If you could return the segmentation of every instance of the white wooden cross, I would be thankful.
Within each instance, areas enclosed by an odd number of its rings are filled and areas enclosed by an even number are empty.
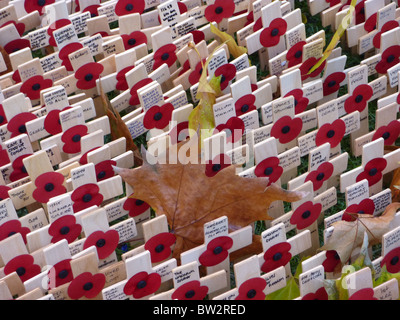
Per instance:
[[[328,295],[324,286],[324,269],[322,265],[321,265],[309,270],[304,272],[299,275],[299,281],[300,297],[297,299],[306,300],[328,300]]]

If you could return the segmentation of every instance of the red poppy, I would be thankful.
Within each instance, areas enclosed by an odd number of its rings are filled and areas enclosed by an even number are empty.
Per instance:
[[[130,91],[131,97],[129,101],[129,104],[132,106],[139,105],[140,103],[139,97],[138,96],[137,91],[143,87],[153,82],[154,81],[150,78],[146,78],[139,81],[133,86],[132,87]]]
[[[94,148],[93,148],[86,152],[80,157],[79,162],[80,165],[84,165],[88,163],[88,161],[87,157],[89,153],[101,147],[96,147]]]
[[[400,134],[400,122],[397,120],[393,120],[386,126],[382,126],[376,130],[373,136],[373,141],[377,139],[382,137],[384,140],[384,144],[387,145],[393,145],[396,141],[398,138]]]
[[[387,164],[387,163],[386,159],[382,158],[377,158],[370,160],[365,166],[363,172],[362,172],[357,176],[356,181],[357,182],[362,181],[360,180],[367,179],[370,188],[372,186],[379,182],[382,178],[382,171],[386,168]]]
[[[338,0],[325,0],[328,4],[329,2],[330,7],[332,7],[340,3],[342,1]]]
[[[209,290],[207,286],[201,286],[201,285],[200,281],[194,280],[193,280],[182,285],[175,290],[171,297],[174,300],[202,300],[207,296],[208,290]]]
[[[181,15],[186,12],[188,11],[188,9],[185,3],[179,1],[178,4],[179,11]]]
[[[375,210],[375,205],[372,199],[365,199],[360,202],[361,203],[355,204],[353,204],[346,208],[345,212],[342,216],[342,220],[347,221],[354,221],[357,219],[350,213],[357,214],[368,214],[373,215],[373,214]]]
[[[35,200],[41,203],[47,203],[50,198],[63,194],[67,192],[65,186],[63,186],[64,178],[63,174],[56,172],[46,172],[36,177],[35,183],[36,189],[33,191],[32,196]]]
[[[350,113],[356,111],[362,112],[366,107],[369,99],[371,99],[372,95],[373,95],[373,91],[370,85],[366,84],[361,84],[355,88],[351,96],[347,98],[344,104],[344,108],[347,113]]]
[[[291,246],[288,242],[283,242],[274,245],[267,250],[264,254],[264,262],[261,268],[263,272],[267,273],[275,269],[285,265],[290,262],[292,256],[290,252]]]
[[[21,78],[18,70],[15,70],[13,73],[12,78],[15,83],[19,83],[21,82]]]
[[[355,6],[355,12],[356,20],[355,18],[356,25],[360,24],[364,22],[365,22],[365,0],[364,0],[360,2]]]
[[[236,142],[240,140],[243,134],[245,129],[243,120],[238,117],[231,117],[225,124],[221,124],[219,125],[215,128],[214,133],[216,133],[224,131],[227,133],[227,142],[231,142],[232,143]]]
[[[40,92],[45,89],[52,87],[53,83],[54,82],[50,79],[44,79],[44,77],[40,75],[36,75],[26,80],[22,85],[20,89],[21,92],[28,96],[31,100],[35,100],[40,98]]]
[[[71,195],[71,198],[74,203],[73,205],[73,209],[75,213],[95,205],[98,206],[103,202],[103,195],[98,191],[100,190],[98,185],[93,183],[89,183],[79,187],[75,189]]]
[[[109,230],[105,232],[99,230],[92,233],[87,237],[82,248],[86,249],[92,246],[96,247],[99,259],[104,259],[114,252],[117,247],[119,240],[119,233],[115,230]]]
[[[175,235],[168,232],[164,232],[156,235],[151,238],[145,243],[144,248],[150,252],[151,258],[151,263],[155,263],[163,261],[171,255],[171,246],[175,243],[176,239]]]
[[[8,154],[6,149],[3,149],[2,145],[0,143],[0,167],[10,163],[9,155]]]
[[[153,273],[149,274],[144,271],[138,273],[131,277],[125,285],[123,290],[125,294],[129,296],[132,295],[134,299],[139,299],[145,297],[154,293],[160,288],[161,282],[161,276],[157,273]]]
[[[124,68],[117,73],[116,77],[117,81],[116,88],[118,90],[124,91],[129,89],[129,87],[126,78],[126,73],[133,69],[135,67],[133,66],[129,66],[125,68]]]
[[[208,243],[206,251],[201,254],[199,258],[199,262],[204,266],[210,267],[218,264],[222,262],[227,258],[229,254],[228,250],[233,246],[233,240],[228,236],[221,236],[212,240]]]
[[[61,240],[66,239],[70,243],[76,240],[82,231],[82,226],[76,223],[76,219],[74,215],[67,214],[61,217],[52,222],[48,230],[49,235],[52,236],[51,243],[55,243]]]
[[[374,297],[374,290],[371,288],[365,288],[360,290],[359,290],[349,297],[349,300],[378,300],[378,299]]]
[[[208,5],[204,13],[207,20],[207,21],[212,22],[220,23],[224,18],[227,19],[233,16],[235,9],[235,4],[233,0],[216,0],[213,5]]]
[[[340,258],[338,254],[335,250],[330,250],[326,251],[326,258],[322,264],[325,272],[334,272],[334,271],[336,268],[341,262]]]
[[[182,64],[181,69],[179,73],[179,76],[183,75],[185,73],[190,70],[190,63],[188,59],[183,63],[183,66]]]
[[[301,80],[303,81],[309,78],[313,78],[321,74],[321,73],[325,67],[326,63],[326,59],[319,67],[309,74],[308,73],[314,65],[316,65],[320,58],[318,59],[314,57],[311,57],[304,61],[299,68],[301,73]]]
[[[302,297],[302,300],[328,300],[328,295],[324,287],[320,287],[315,293],[309,293]]]
[[[25,31],[26,26],[25,25],[24,23],[18,23],[12,20],[10,21],[8,21],[2,25],[0,27],[1,28],[10,24],[13,24],[16,28],[20,36],[22,36]]]
[[[241,284],[238,290],[239,294],[235,299],[236,300],[265,300],[265,294],[263,291],[267,285],[267,283],[265,279],[260,277],[256,278],[252,278],[247,280]]]
[[[225,90],[228,86],[230,82],[230,81],[234,79],[236,75],[236,67],[232,64],[228,63],[221,66],[216,69],[214,75],[217,77],[221,76],[220,84],[220,88],[221,90]]]
[[[386,264],[386,268],[389,273],[396,273],[400,272],[400,262],[399,264],[400,258],[400,247],[397,247],[385,255],[381,261],[380,265],[381,265],[382,268]]]
[[[313,190],[316,191],[320,189],[325,181],[327,181],[332,175],[334,169],[333,165],[329,162],[323,162],[323,163],[319,165],[317,169],[313,171],[308,174],[304,182],[311,181],[313,185]]]
[[[30,229],[27,227],[22,227],[21,223],[18,219],[15,219],[7,221],[0,226],[0,241],[1,241],[19,232],[22,236],[25,244],[27,243],[26,236],[29,232],[30,234]]]
[[[60,261],[54,265],[49,269],[48,276],[49,278],[48,289],[52,289],[60,286],[67,283],[71,282],[73,279],[73,275],[70,263],[72,259],[66,259],[61,261]]]
[[[381,60],[376,64],[375,69],[379,74],[385,74],[389,68],[390,68],[396,65],[400,62],[400,45],[393,45],[384,50],[384,51],[381,55]]]
[[[51,4],[55,2],[55,0],[25,0],[24,3],[24,8],[27,13],[30,13],[34,11],[38,11],[40,15],[44,14],[44,10],[43,10],[45,6]]]
[[[236,114],[238,117],[251,111],[253,111],[257,109],[255,105],[254,104],[256,100],[256,97],[252,94],[247,94],[238,99],[235,103],[235,106]]]
[[[94,298],[101,292],[104,287],[106,280],[105,274],[99,273],[93,275],[89,272],[84,272],[72,280],[68,288],[68,296],[72,299],[76,300],[85,297],[89,299]]]
[[[12,189],[13,188],[4,185],[0,185],[0,201],[10,198],[9,197],[8,191]]]
[[[7,119],[4,111],[4,106],[3,108],[2,104],[0,104],[0,126],[5,124],[7,123]]]
[[[128,34],[121,35],[124,44],[125,50],[129,50],[129,49],[133,48],[142,44],[147,44],[147,38],[145,34],[143,32],[139,31],[133,31],[133,32],[128,35]]]
[[[176,144],[187,139],[189,136],[189,123],[188,121],[184,121],[179,123],[173,128],[171,130],[169,133],[171,144]]]
[[[190,74],[188,79],[190,84],[193,85],[197,84],[199,81],[203,71],[203,65],[206,60],[206,59],[201,60],[203,61],[198,62],[195,68]],[[207,74],[208,76],[208,72],[207,70]]]
[[[102,181],[109,178],[113,177],[115,173],[112,166],[116,166],[116,161],[112,160],[105,160],[101,162],[96,164],[95,167],[96,176],[97,182]]]
[[[59,54],[58,54],[61,61],[62,59],[62,66],[64,66],[67,70],[68,71],[73,71],[73,68],[68,56],[72,53],[84,47],[83,46],[80,42],[73,42],[66,45],[60,49]]]
[[[37,119],[37,116],[30,112],[23,112],[16,115],[8,122],[7,129],[11,134],[11,137],[15,137],[21,134],[27,134],[26,123],[30,121]]]
[[[62,132],[62,128],[59,116],[60,112],[73,108],[71,107],[67,107],[61,110],[55,109],[50,111],[46,116],[44,122],[44,127],[47,132],[52,135],[55,135]]]
[[[68,25],[72,23],[71,22],[69,19],[61,19],[56,21],[49,26],[47,30],[47,34],[49,35],[49,44],[52,46],[57,46],[57,44],[55,41],[53,34],[54,31],[58,29]]]
[[[70,128],[63,133],[61,137],[62,142],[64,142],[63,148],[63,152],[71,154],[73,154],[81,152],[81,145],[80,141],[82,136],[84,136],[89,133],[86,125],[77,125],[75,126]]]
[[[345,80],[346,76],[344,72],[334,72],[326,77],[323,84],[323,95],[326,96],[336,92],[340,89],[340,84]]]
[[[31,48],[30,41],[26,39],[16,39],[9,42],[4,46],[4,50],[9,54],[13,53],[25,48]]]
[[[84,8],[86,9],[82,10],[83,14],[85,12],[90,12],[91,18],[96,17],[99,15],[98,11],[99,10],[97,9],[101,7],[102,6],[94,4],[96,5],[91,5]]]
[[[295,113],[295,114],[299,114],[305,111],[306,110],[309,103],[309,99],[305,97],[303,97],[303,90],[299,89],[293,89],[285,95],[285,97],[292,96],[294,97]]]
[[[205,35],[203,31],[197,30],[193,30],[188,33],[191,33],[193,36],[193,40],[195,44],[197,44],[204,40],[205,40]],[[182,2],[178,2],[178,4],[180,3]]]
[[[331,148],[333,148],[340,144],[341,141],[344,136],[346,131],[346,127],[345,122],[341,119],[337,119],[332,123],[327,123],[321,126],[318,130],[315,140],[316,146],[319,146],[325,143],[329,143]]]
[[[132,197],[128,197],[125,201],[123,205],[123,209],[129,211],[128,215],[131,217],[135,217],[142,214],[143,213],[150,208],[149,204],[141,200]]]
[[[115,7],[115,13],[119,16],[123,16],[129,14],[137,13],[142,14],[145,8],[145,1],[143,0],[118,0]]]
[[[386,32],[393,29],[398,27],[399,25],[398,21],[394,20],[390,20],[384,24],[379,32],[374,36],[373,40],[373,44],[375,48],[379,49],[381,45],[381,35]]]
[[[288,50],[286,55],[286,59],[288,62],[288,66],[289,68],[296,65],[300,64],[302,61],[303,48],[306,43],[306,41],[299,41]]]
[[[262,21],[262,17],[260,17],[260,19],[259,17],[255,23],[254,22],[253,28],[253,32],[255,32],[262,29],[263,27]]]
[[[268,186],[277,181],[281,176],[283,172],[283,168],[279,165],[280,161],[278,157],[268,157],[257,164],[257,165],[254,172],[257,177],[268,177],[269,179]]]
[[[270,25],[263,30],[260,35],[260,42],[263,47],[271,47],[275,46],[279,43],[281,36],[285,34],[287,29],[287,23],[284,19],[280,18],[275,18],[275,19],[271,21]]]
[[[288,143],[295,139],[300,133],[302,129],[303,125],[301,118],[294,117],[293,119],[289,116],[283,116],[275,122],[271,129],[271,136],[279,140],[279,142],[283,144]]]
[[[29,254],[24,254],[17,256],[12,259],[5,265],[4,270],[5,276],[15,271],[20,278],[22,282],[24,282],[39,274],[41,271],[41,267],[34,263],[34,258]]]
[[[207,177],[211,177],[215,176],[218,172],[227,167],[231,165],[231,158],[225,154],[221,154],[217,155],[213,160],[208,160],[206,164],[205,173]]]
[[[375,12],[365,21],[364,26],[365,31],[369,32],[368,33],[376,29],[377,17],[377,12]]]
[[[80,67],[75,73],[75,78],[78,80],[76,84],[77,88],[84,90],[91,89],[95,87],[96,85],[96,80],[99,79],[100,75],[103,71],[104,70],[104,66],[102,64],[94,62],[90,62]]]
[[[295,227],[299,230],[303,229],[308,227],[316,221],[320,215],[322,210],[322,205],[319,203],[313,204],[313,202],[311,201],[307,201],[298,207],[293,213],[290,219],[290,223],[297,226]]]
[[[22,160],[27,157],[33,154],[24,154],[15,159],[12,164],[13,171],[11,173],[9,177],[10,181],[14,182],[19,180],[28,176],[28,174]]]
[[[168,125],[171,120],[172,116],[172,112],[174,111],[174,107],[171,103],[167,103],[161,106],[154,106],[149,109],[145,114],[145,115],[143,119],[143,124],[146,129],[151,129],[155,128],[159,129],[163,129]]]
[[[153,70],[155,70],[165,63],[170,67],[176,62],[177,58],[176,54],[175,52],[177,48],[174,44],[170,43],[161,47],[154,53],[154,58],[153,56],[154,61]]]

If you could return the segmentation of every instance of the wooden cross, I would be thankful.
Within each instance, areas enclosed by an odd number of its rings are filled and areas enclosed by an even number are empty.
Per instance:
[[[328,300],[328,295],[324,286],[324,269],[322,265],[321,265],[309,270],[304,272],[299,275],[299,281],[300,297],[297,299],[306,300]]]

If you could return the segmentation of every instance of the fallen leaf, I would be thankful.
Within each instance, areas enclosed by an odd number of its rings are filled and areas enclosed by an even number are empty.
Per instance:
[[[242,46],[238,45],[233,37],[227,33],[220,30],[212,24],[210,24],[210,28],[211,32],[218,36],[221,40],[223,42],[227,44],[229,52],[234,58],[237,58],[244,54],[248,52],[247,48]]]
[[[398,168],[394,170],[392,180],[390,185],[390,189],[392,194],[392,202],[400,202],[400,187],[399,189],[400,183],[400,168]]]

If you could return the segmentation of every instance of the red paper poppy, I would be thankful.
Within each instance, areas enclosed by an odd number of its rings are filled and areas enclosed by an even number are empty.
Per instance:
[[[176,54],[175,52],[177,48],[174,44],[170,43],[161,47],[154,53],[154,58],[153,56],[154,61],[153,70],[155,70],[165,63],[170,67],[176,62],[177,58]]]
[[[257,164],[257,165],[254,172],[257,177],[268,177],[269,179],[268,186],[277,181],[278,181],[281,176],[283,172],[283,168],[279,165],[280,161],[278,157],[268,157]]]
[[[311,181],[313,185],[313,190],[316,191],[320,189],[325,181],[326,181],[332,176],[334,169],[333,165],[329,162],[323,162],[323,163],[319,165],[317,169],[313,171],[308,174],[304,182]]]
[[[145,34],[143,32],[139,31],[133,31],[133,32],[128,35],[128,34],[121,35],[124,44],[125,50],[129,50],[129,49],[133,48],[142,44],[147,44],[147,38]]]
[[[303,81],[309,78],[313,78],[321,74],[321,73],[325,67],[326,63],[325,59],[322,64],[312,72],[309,75],[308,73],[314,65],[316,65],[320,58],[318,59],[314,57],[311,57],[304,61],[299,68],[301,73],[301,80]]]
[[[182,64],[181,69],[179,73],[179,76],[183,75],[185,73],[190,70],[190,63],[188,59],[183,63],[183,66]]]
[[[49,235],[52,236],[51,243],[55,243],[59,241],[64,239],[71,243],[76,240],[82,231],[82,226],[76,223],[76,219],[74,215],[67,214],[61,217],[52,222],[48,230]]]
[[[385,255],[381,261],[380,265],[381,265],[382,268],[386,264],[386,268],[389,273],[396,273],[400,272],[400,247],[397,247]]]
[[[169,133],[171,145],[172,143],[173,145],[185,140],[189,137],[189,123],[188,121],[184,121],[179,123],[174,127],[173,127]]]
[[[129,211],[128,214],[131,217],[135,217],[142,214],[147,211],[150,207],[150,205],[142,200],[131,197],[128,197],[125,201],[123,205],[123,209]]]
[[[143,271],[138,273],[131,277],[125,285],[123,290],[125,294],[129,296],[132,295],[134,299],[139,299],[145,297],[154,293],[160,288],[161,282],[161,276],[157,273],[152,273],[148,274],[147,272]]]
[[[71,63],[69,59],[69,54],[70,54],[84,47],[83,46],[80,42],[73,42],[66,45],[60,49],[59,54],[58,54],[61,61],[62,59],[62,66],[64,66],[65,67],[67,71],[73,71],[73,68]]]
[[[332,7],[342,2],[339,0],[324,0],[331,5],[329,6]]]
[[[154,81],[150,78],[146,78],[139,81],[133,86],[132,87],[130,91],[131,97],[129,101],[129,104],[132,106],[139,105],[140,103],[139,97],[138,96],[137,91],[143,87],[153,82]]]
[[[376,29],[377,17],[377,12],[375,12],[365,21],[364,26],[365,31],[369,32],[368,33]]]
[[[77,88],[84,90],[91,89],[95,87],[96,85],[96,80],[99,79],[100,75],[103,71],[104,70],[104,66],[102,64],[94,62],[90,62],[80,67],[75,73],[75,78],[78,80],[76,84]]]
[[[342,220],[347,221],[354,221],[356,220],[355,216],[351,215],[351,213],[356,214],[366,214],[373,215],[373,214],[375,210],[375,205],[372,199],[365,199],[360,202],[361,203],[351,205],[347,207],[343,215],[342,216]]]
[[[151,129],[156,128],[161,130],[165,128],[169,123],[170,122],[172,117],[172,112],[174,111],[174,107],[171,103],[167,103],[161,106],[154,106],[149,109],[145,114],[144,118],[143,119],[143,124],[146,129]]]
[[[98,185],[93,183],[89,183],[79,187],[75,189],[71,195],[71,198],[74,203],[73,208],[74,212],[76,213],[92,206],[100,206],[103,201],[103,195],[98,191],[100,190]]]
[[[321,213],[322,209],[322,205],[319,203],[313,204],[313,202],[311,201],[307,201],[298,207],[293,213],[290,219],[290,224],[295,225],[298,230],[301,230],[308,227],[314,223],[317,220]]]
[[[294,97],[295,113],[295,114],[299,114],[305,111],[306,110],[309,103],[309,99],[305,97],[303,97],[303,91],[300,89],[293,89],[285,95],[285,97],[292,96]]]
[[[175,290],[171,297],[174,300],[202,300],[207,296],[208,290],[209,290],[207,286],[201,286],[201,285],[200,281],[194,280],[193,280],[182,285]]]
[[[246,18],[246,22],[244,26],[247,26],[254,22],[254,13],[255,12],[251,11],[249,12],[248,13]]]
[[[27,243],[26,236],[29,232],[30,234],[30,229],[27,227],[22,227],[21,223],[18,219],[15,219],[7,221],[0,226],[0,241],[1,241],[19,232],[22,236],[25,244]]]
[[[91,5],[84,8],[86,9],[82,10],[83,14],[85,12],[90,12],[91,18],[96,17],[99,15],[98,11],[99,10],[97,9],[101,7],[102,6],[94,4],[96,5]]]
[[[115,174],[115,173],[112,166],[116,166],[116,161],[112,160],[105,160],[101,162],[96,164],[95,167],[96,176],[97,182],[102,181],[109,178],[113,177]]]
[[[306,43],[306,41],[299,41],[288,50],[286,56],[286,60],[288,61],[288,65],[289,69],[291,67],[299,64],[302,63],[303,48]]]
[[[172,251],[170,247],[175,243],[176,239],[175,235],[168,232],[164,232],[156,235],[151,238],[145,243],[144,248],[150,252],[151,258],[151,262],[154,263],[160,262],[164,260],[170,256]]]
[[[390,68],[394,66],[400,62],[400,45],[393,45],[384,50],[384,51],[381,55],[381,60],[376,64],[375,69],[379,74],[385,74],[389,68]]]
[[[252,94],[247,94],[238,99],[235,103],[235,106],[236,114],[238,117],[251,111],[253,111],[257,109],[255,105],[254,104],[256,100],[256,97]]]
[[[178,4],[179,11],[181,15],[186,12],[188,11],[188,9],[185,3],[179,1],[177,4]]]
[[[13,73],[12,78],[15,83],[19,83],[21,82],[21,78],[18,70],[15,70]]]
[[[37,118],[33,113],[27,112],[23,112],[16,115],[8,122],[7,129],[11,134],[11,137],[15,137],[21,134],[27,134],[26,123]]]
[[[4,111],[4,106],[3,108],[2,104],[0,104],[0,126],[5,124],[7,123],[7,119]]]
[[[39,274],[41,271],[41,267],[34,263],[34,258],[29,254],[24,254],[17,256],[12,259],[5,265],[4,270],[5,276],[15,271],[20,278],[22,282],[24,282]]]
[[[256,278],[252,278],[247,280],[241,284],[238,290],[239,294],[235,299],[236,300],[265,300],[265,294],[263,291],[267,285],[267,283],[265,279],[260,277]]]
[[[28,176],[28,174],[25,167],[23,163],[23,159],[33,154],[24,154],[15,159],[12,164],[13,171],[11,173],[9,177],[10,181],[14,182],[19,180]]]
[[[365,166],[363,172],[362,172],[357,176],[356,181],[357,182],[362,181],[360,180],[367,179],[370,188],[372,186],[379,182],[382,178],[382,171],[386,168],[387,164],[387,163],[386,159],[382,158],[377,158],[370,160]]]
[[[346,131],[346,127],[345,122],[341,119],[337,119],[332,123],[327,123],[321,126],[318,130],[315,140],[316,146],[319,146],[324,144],[325,143],[329,143],[331,148],[333,148],[340,144],[341,141],[344,136]]]
[[[371,288],[365,288],[360,290],[359,290],[349,297],[349,300],[378,300],[378,299],[374,297],[374,290]]]
[[[227,135],[227,142],[234,143],[238,141],[242,138],[244,131],[245,128],[243,120],[238,117],[231,117],[225,124],[221,124],[216,127],[214,131],[214,134],[220,132],[225,131]]]
[[[207,21],[212,22],[220,23],[223,19],[227,19],[233,16],[235,9],[235,4],[233,0],[216,0],[213,5],[208,5],[206,9],[205,10],[204,14]]]
[[[49,134],[54,135],[55,135],[62,132],[62,128],[59,116],[61,112],[73,108],[71,107],[67,107],[61,110],[55,109],[50,111],[46,116],[44,122],[44,128]]]
[[[214,176],[223,169],[231,165],[232,164],[231,159],[230,157],[223,153],[218,155],[212,160],[208,160],[206,164],[205,171],[206,176],[208,177],[212,177]]]
[[[63,194],[67,192],[65,186],[63,186],[64,178],[63,174],[56,172],[46,172],[36,177],[35,183],[36,189],[33,191],[32,196],[35,200],[41,203],[47,203],[50,198]]]
[[[73,279],[73,275],[70,263],[72,259],[66,259],[57,263],[50,268],[48,274],[49,281],[48,284],[48,290],[53,289],[67,283],[71,282]]]
[[[276,269],[289,263],[292,257],[290,252],[291,246],[288,242],[283,242],[274,245],[267,250],[264,254],[264,262],[261,268],[263,272],[267,273]]]
[[[30,41],[26,39],[16,39],[9,42],[4,46],[4,50],[9,54],[13,53],[25,48],[31,48]]]
[[[279,43],[281,36],[285,34],[287,29],[287,23],[284,19],[280,18],[275,18],[275,19],[271,21],[270,25],[263,30],[260,35],[260,42],[263,47],[271,47],[275,46]]]
[[[373,91],[370,85],[366,84],[361,84],[355,88],[351,96],[347,98],[344,104],[344,108],[347,113],[351,113],[355,111],[357,111],[361,112],[366,108],[369,98],[370,100],[373,94]]]
[[[56,21],[49,26],[47,30],[47,34],[49,35],[49,45],[53,46],[57,46],[57,44],[55,41],[53,34],[54,31],[58,29],[68,25],[72,23],[71,22],[69,19],[61,19]]]
[[[117,81],[116,88],[118,90],[124,91],[129,89],[129,87],[126,78],[126,73],[133,69],[135,67],[133,66],[129,66],[125,68],[124,68],[117,73],[116,77]]]
[[[10,198],[9,197],[8,191],[12,189],[13,188],[4,185],[0,185],[0,201]]]
[[[8,154],[6,149],[3,149],[2,145],[0,143],[0,167],[10,163],[9,155]]]
[[[87,157],[89,153],[101,147],[98,147],[100,146],[96,147],[95,147],[86,152],[80,157],[79,161],[80,165],[83,165],[88,164],[88,160]]]
[[[142,14],[145,8],[145,1],[143,0],[118,0],[118,1],[115,7],[115,13],[119,16],[123,16],[129,14],[137,13]]]
[[[81,145],[80,141],[82,136],[84,136],[89,133],[88,132],[88,128],[84,125],[77,125],[73,127],[72,127],[65,131],[61,137],[62,142],[64,142],[63,148],[63,152],[70,154],[73,154],[81,152]]]
[[[233,246],[233,240],[228,236],[221,236],[212,240],[208,243],[206,251],[201,254],[199,258],[199,262],[204,266],[210,267],[218,264],[222,262],[227,258],[229,254],[228,250]]]
[[[193,40],[195,44],[197,44],[204,40],[205,40],[205,35],[203,31],[197,30],[193,30],[188,33],[191,33],[193,36]],[[181,3],[180,1],[178,4]]]
[[[398,27],[399,25],[398,21],[394,20],[390,20],[384,24],[379,32],[374,36],[373,41],[373,45],[375,48],[380,49],[381,43],[381,35],[386,32],[393,29]]]
[[[400,122],[397,120],[393,120],[386,126],[382,126],[376,130],[373,136],[373,141],[382,137],[384,140],[384,144],[387,145],[393,145],[396,141],[398,138],[400,134]]]
[[[336,92],[340,89],[340,84],[345,80],[346,76],[344,72],[334,72],[326,77],[323,84],[323,95],[326,96]]]
[[[44,14],[44,10],[43,10],[45,6],[51,4],[55,2],[55,0],[25,0],[24,3],[25,12],[30,13],[34,11],[38,11],[40,15]]]
[[[360,2],[355,6],[355,14],[356,20],[355,18],[356,25],[360,24],[364,22],[365,22],[365,0],[364,0]]]
[[[328,300],[328,295],[324,287],[320,287],[315,293],[309,293],[302,297],[302,300]]]
[[[301,118],[294,117],[293,119],[289,116],[283,116],[275,122],[271,129],[271,136],[279,140],[279,142],[283,144],[288,143],[295,139],[300,133],[302,129],[303,125]]]
[[[92,246],[96,247],[99,259],[105,259],[113,253],[117,247],[119,240],[119,233],[115,230],[109,230],[105,232],[99,230],[92,233],[87,237],[82,248],[86,249]]]
[[[334,271],[336,268],[341,262],[340,258],[338,254],[335,250],[330,250],[326,251],[326,258],[322,264],[325,272],[334,272]]]
[[[44,79],[44,77],[40,75],[36,75],[26,80],[22,85],[20,89],[20,91],[30,98],[31,100],[35,100],[40,98],[40,92],[45,89],[52,87],[53,83],[54,82],[50,79]]]
[[[230,82],[230,81],[234,79],[236,75],[236,67],[232,64],[228,63],[221,66],[216,69],[214,75],[217,77],[221,76],[220,84],[220,88],[221,90],[225,90],[228,86]]]
[[[89,272],[84,272],[72,280],[68,288],[68,296],[72,299],[76,300],[85,297],[89,299],[94,298],[101,292],[104,287],[106,282],[106,278],[104,274],[100,273],[94,274],[94,275]]]
[[[190,84],[193,85],[197,84],[199,81],[203,71],[203,64],[205,63],[206,59],[201,60],[203,61],[198,62],[195,68],[190,74],[188,79]],[[208,72],[207,70],[207,74],[208,76]]]
[[[1,28],[10,24],[13,24],[16,28],[20,36],[22,36],[25,31],[25,27],[26,28],[24,23],[18,23],[12,20],[13,21],[8,21],[2,25],[0,27]]]

